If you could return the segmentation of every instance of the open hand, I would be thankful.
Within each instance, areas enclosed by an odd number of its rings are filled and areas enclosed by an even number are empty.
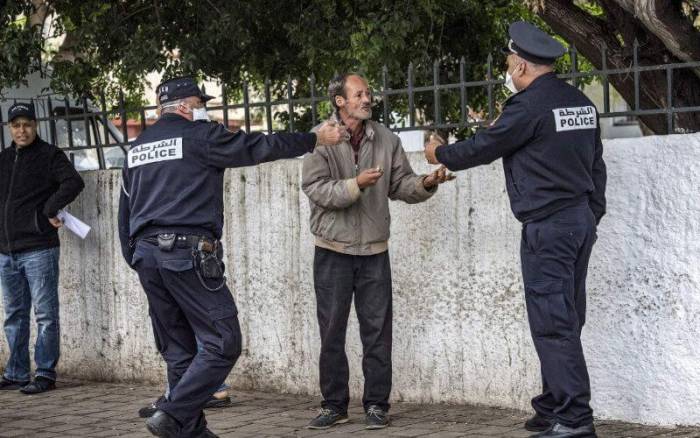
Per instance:
[[[426,189],[431,188],[438,185],[456,178],[453,174],[447,172],[446,166],[441,166],[437,170],[426,176],[423,181],[423,184]]]

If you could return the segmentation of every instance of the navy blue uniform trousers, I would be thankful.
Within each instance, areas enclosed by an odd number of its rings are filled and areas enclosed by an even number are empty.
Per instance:
[[[532,405],[536,412],[545,417],[552,418],[565,426],[575,427],[593,422],[590,404],[590,383],[580,337],[585,322],[586,304],[586,278],[590,254],[596,238],[596,225],[594,216],[586,201],[584,203],[561,210],[544,219],[524,224],[522,229],[521,252],[521,261],[529,323],[534,344],[541,363],[543,393],[532,399]]]
[[[169,399],[157,406],[181,423],[183,437],[195,436],[207,426],[202,409],[206,402],[225,380],[241,353],[241,336],[235,303],[227,286],[213,293],[202,286],[193,268],[192,249],[176,248],[171,251],[161,251],[155,244],[141,240],[137,244],[132,261],[148,299],[150,315],[157,347],[167,364],[168,380],[170,387]],[[212,280],[208,287],[213,288],[221,280]],[[201,343],[203,348],[198,351],[197,340]]]

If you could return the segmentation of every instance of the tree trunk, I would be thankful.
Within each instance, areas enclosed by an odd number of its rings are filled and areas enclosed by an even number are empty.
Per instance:
[[[592,16],[577,6],[570,0],[544,0],[535,10],[552,29],[570,43],[598,69],[603,67],[603,48],[607,48],[606,57],[607,69],[619,69],[628,68],[633,65],[633,43],[636,37],[640,44],[638,55],[639,65],[655,65],[683,61],[667,48],[663,40],[647,30],[642,22],[626,10],[625,3],[653,3],[652,0],[641,2],[628,2],[624,0],[599,0],[605,10],[607,19]],[[666,71],[640,72],[639,101],[639,109],[651,109],[668,108]],[[676,69],[673,75],[672,102],[673,107],[694,106],[700,105],[700,78],[690,69]],[[630,108],[635,109],[635,92],[634,73],[622,75],[612,75],[607,79],[629,104]],[[674,117],[674,132],[692,132],[700,130],[700,113],[677,113]],[[666,115],[639,116],[640,121],[652,132],[658,134],[668,133]],[[697,31],[688,35],[697,38]],[[618,34],[623,39],[622,44],[618,38]],[[694,60],[700,62],[700,56]]]
[[[33,12],[29,18],[29,25],[32,27],[39,26],[39,32],[41,32],[45,21],[49,11],[48,5],[46,0],[32,0]]]

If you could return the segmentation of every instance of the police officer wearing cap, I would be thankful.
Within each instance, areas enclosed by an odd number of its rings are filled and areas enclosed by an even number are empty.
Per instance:
[[[164,82],[158,88],[158,102],[162,111],[159,120],[134,141],[126,157],[119,211],[119,231],[123,255],[128,264],[136,270],[147,297],[157,347],[166,362],[170,389],[169,398],[158,404],[156,413],[145,422],[149,432],[160,437],[215,437],[207,427],[202,409],[206,402],[223,382],[241,353],[241,336],[235,304],[223,273],[221,238],[223,222],[223,186],[225,169],[253,165],[274,160],[299,156],[312,151],[316,144],[335,145],[346,135],[344,128],[330,124],[325,125],[315,133],[283,133],[269,135],[229,131],[220,124],[207,121],[205,103],[212,98],[202,93],[191,77],[181,77]],[[203,346],[198,353],[197,341]]]
[[[532,338],[541,363],[542,393],[531,400],[536,415],[525,423],[526,429],[539,432],[536,437],[595,437],[590,399],[590,385],[580,337],[585,318],[586,295],[585,284],[589,259],[596,236],[596,227],[605,212],[605,194],[606,174],[596,108],[582,92],[556,77],[552,65],[566,50],[559,42],[528,22],[515,22],[509,28],[506,85],[514,94],[507,101],[499,118],[490,126],[467,139],[450,145],[441,145],[436,139],[426,146],[425,154],[430,163],[443,164],[451,170],[467,169],[503,158],[506,185],[513,213],[522,224],[521,259],[527,309]]]

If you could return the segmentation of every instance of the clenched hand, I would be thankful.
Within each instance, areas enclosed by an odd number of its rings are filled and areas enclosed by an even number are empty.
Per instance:
[[[350,136],[345,127],[334,122],[326,122],[316,131],[317,139],[317,145],[336,145],[350,138]]]

